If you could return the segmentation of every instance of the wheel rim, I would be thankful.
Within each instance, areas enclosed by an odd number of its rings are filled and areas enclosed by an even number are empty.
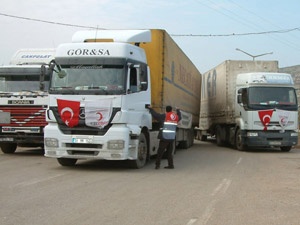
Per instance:
[[[147,154],[147,150],[146,139],[144,135],[145,134],[141,134],[140,136],[138,150],[138,158],[141,162],[142,161],[146,160]]]
[[[242,139],[240,131],[238,129],[236,136],[236,145],[237,149],[241,149],[242,147]]]

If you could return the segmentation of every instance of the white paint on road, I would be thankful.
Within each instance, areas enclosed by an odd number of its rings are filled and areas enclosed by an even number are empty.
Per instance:
[[[206,207],[203,214],[201,216],[198,220],[192,219],[189,221],[188,225],[193,225],[191,224],[200,225],[206,225],[213,214],[215,210],[215,207],[217,203],[227,191],[232,181],[229,179],[224,178],[221,182],[222,183],[218,184],[211,194],[211,195],[213,198],[209,204]]]
[[[225,194],[231,183],[231,180],[227,179],[223,179],[221,183],[217,186],[211,194],[212,196],[216,196],[219,193]]]
[[[230,179],[224,178],[216,187],[212,192],[211,195],[213,198],[209,204],[206,207],[202,215],[197,219],[194,218],[189,221],[187,225],[206,225],[212,216],[215,210],[215,207],[217,203],[223,196],[226,193],[230,186],[232,182],[232,180]],[[240,157],[237,161],[234,167],[238,166],[242,161],[242,157]]]
[[[242,157],[240,157],[236,164],[239,165],[241,163],[242,159]]]
[[[64,175],[65,174],[58,174],[56,175],[51,176],[47,177],[46,177],[39,179],[36,178],[28,181],[20,182],[22,183],[18,183],[14,186],[28,186],[43,182],[51,180]]]
[[[190,221],[185,225],[192,225],[199,219],[195,218],[194,218],[190,219]]]

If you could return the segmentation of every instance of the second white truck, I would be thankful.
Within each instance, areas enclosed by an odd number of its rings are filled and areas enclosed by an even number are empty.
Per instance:
[[[199,124],[196,137],[204,141],[209,136],[215,136],[218,145],[229,144],[233,145],[239,150],[245,150],[249,147],[278,147],[283,151],[290,151],[292,147],[296,145],[298,141],[298,109],[297,98],[294,86],[293,80],[290,74],[282,73],[278,73],[278,61],[232,61],[228,60],[214,68],[203,74],[202,79],[202,83],[201,106]]]

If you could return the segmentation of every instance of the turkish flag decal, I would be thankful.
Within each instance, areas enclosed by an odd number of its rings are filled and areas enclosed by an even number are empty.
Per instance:
[[[78,125],[79,121],[80,102],[76,101],[71,101],[67,100],[57,99],[58,111],[59,114],[62,120],[67,126],[72,127]]]
[[[264,127],[264,130],[267,130],[267,125],[269,125],[269,123],[270,123],[273,112],[273,109],[269,110],[262,110],[258,111],[259,117]]]

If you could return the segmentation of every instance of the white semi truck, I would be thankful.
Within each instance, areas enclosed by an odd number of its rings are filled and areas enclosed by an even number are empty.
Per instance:
[[[159,127],[158,121],[153,120],[146,106],[150,105],[157,111],[163,113],[167,105],[180,108],[182,115],[182,120],[178,127],[176,138],[176,142],[179,147],[188,148],[193,144],[194,136],[194,127],[198,124],[199,118],[201,75],[194,65],[164,30],[94,30],[90,31],[80,31],[74,34],[72,43],[62,44],[57,47],[55,58],[55,63],[50,66],[53,70],[49,92],[50,99],[46,117],[48,124],[45,129],[45,156],[56,158],[61,166],[73,166],[80,159],[127,160],[133,168],[140,168],[144,166],[149,157],[157,153],[159,140],[157,138]]]
[[[46,124],[45,115],[45,111],[47,108],[48,101],[49,73],[47,76],[47,67],[43,67],[45,71],[42,71],[42,65],[48,65],[54,58],[55,49],[19,49],[12,58],[10,64],[5,66],[0,66],[0,144],[1,150],[5,153],[14,153],[18,146],[22,146],[35,147],[39,146],[43,148],[44,144],[44,128]]]
[[[298,139],[298,111],[297,98],[294,86],[293,80],[290,74],[278,73],[278,61],[234,61],[228,60],[214,68],[203,74],[202,79],[202,83],[201,106],[199,124],[197,131],[197,138],[204,141],[210,136],[215,136],[218,145],[229,144],[233,145],[239,150],[245,150],[249,147],[269,147],[271,146],[279,148],[283,151],[290,151],[293,146],[297,145]]]

